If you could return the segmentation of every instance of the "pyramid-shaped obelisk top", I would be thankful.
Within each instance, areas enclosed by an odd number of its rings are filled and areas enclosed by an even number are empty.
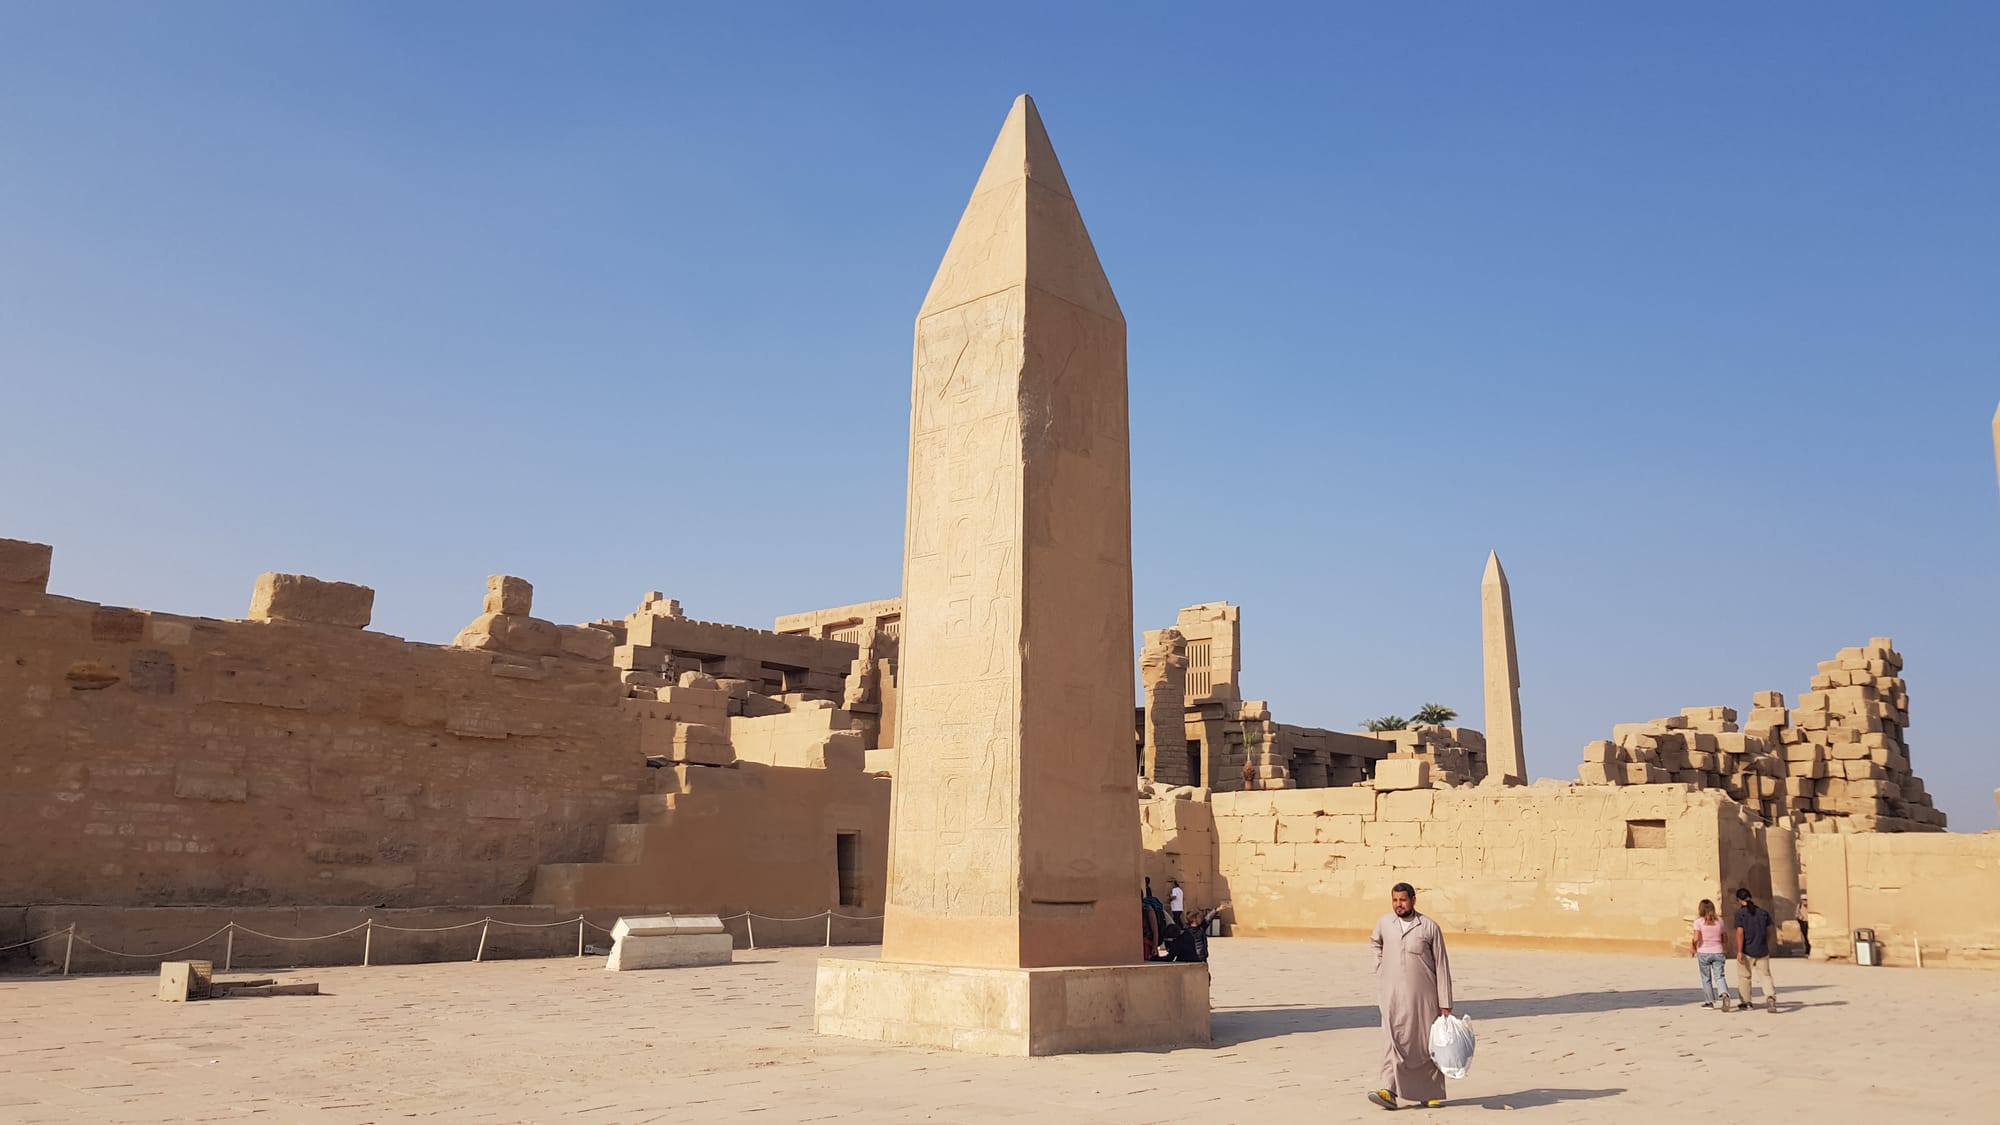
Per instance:
[[[1014,287],[1033,288],[1122,323],[1122,313],[1104,273],[1034,102],[1024,94],[1016,99],[1000,131],[920,311],[920,319]]]
[[[1491,552],[1481,583],[1484,692],[1488,781],[1493,784],[1525,784],[1527,777],[1523,750],[1519,695],[1519,675],[1509,586],[1496,552]]]

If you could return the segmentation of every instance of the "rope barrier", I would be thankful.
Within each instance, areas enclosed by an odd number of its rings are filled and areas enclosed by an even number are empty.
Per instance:
[[[375,929],[407,933],[440,933],[482,927],[481,938],[474,960],[482,960],[491,925],[522,929],[549,929],[574,925],[578,927],[578,956],[583,956],[585,927],[610,935],[615,931],[581,916],[547,923],[524,923],[489,917],[452,925],[435,927],[408,927],[379,922],[372,918],[339,931],[322,935],[292,936],[268,934],[232,921],[202,939],[166,952],[134,953],[104,947],[77,933],[75,924],[32,938],[0,947],[0,953],[67,936],[70,944],[65,951],[64,975],[68,975],[71,948],[78,943],[106,955],[135,960],[163,960],[207,944],[222,936],[227,939],[224,970],[230,972],[233,965],[234,939],[238,932],[272,941],[302,943],[329,940],[364,931],[363,966],[372,961],[372,936]],[[848,915],[829,910],[800,917],[769,916],[747,911],[719,917],[718,921],[746,920],[750,948],[756,949],[753,921],[795,923],[826,920],[826,945],[831,946],[833,920],[864,922],[883,920],[884,915]]]
[[[19,948],[66,934],[67,928],[55,930],[43,935],[10,945],[0,946],[0,952]]]
[[[134,959],[150,959],[167,957],[196,948],[228,932],[234,924],[233,922],[204,938],[166,953],[132,954],[106,948],[97,944],[82,936],[73,938],[77,943],[110,955]]]
[[[364,921],[347,929],[326,935],[298,937],[288,937],[263,933],[232,922],[225,929],[233,929],[247,934],[272,940],[292,942],[304,942],[326,940],[347,935],[367,928],[368,923]]]

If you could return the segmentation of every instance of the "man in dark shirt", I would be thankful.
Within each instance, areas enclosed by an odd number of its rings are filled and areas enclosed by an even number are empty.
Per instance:
[[[1177,962],[1200,962],[1206,960],[1205,951],[1200,940],[1192,928],[1176,923],[1169,923],[1166,933],[1167,960]]]
[[[1771,914],[1755,903],[1749,889],[1740,889],[1735,893],[1740,906],[1734,920],[1737,948],[1738,971],[1737,976],[1739,1011],[1750,1010],[1753,981],[1761,981],[1766,998],[1767,1011],[1777,1012],[1777,995],[1770,965],[1770,947],[1774,926]]]

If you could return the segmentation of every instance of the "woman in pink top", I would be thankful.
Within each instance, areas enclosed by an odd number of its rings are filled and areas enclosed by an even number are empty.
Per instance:
[[[1729,995],[1724,975],[1727,958],[1724,942],[1724,926],[1712,901],[1704,898],[1699,904],[1691,941],[1692,952],[1697,962],[1705,998],[1702,1008],[1714,1008],[1719,1003],[1721,1011],[1729,1011]]]

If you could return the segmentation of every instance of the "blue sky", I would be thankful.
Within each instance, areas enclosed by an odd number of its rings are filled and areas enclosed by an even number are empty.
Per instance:
[[[1887,633],[1909,658],[1913,761],[1960,830],[1993,827],[2000,517],[1989,422],[2000,399],[1999,12],[1987,5],[1503,6],[925,5],[69,4],[15,2],[0,13],[0,535],[54,542],[58,593],[173,612],[240,616],[259,571],[296,571],[373,585],[382,630],[442,642],[477,613],[485,574],[528,576],[542,615],[572,621],[625,613],[657,587],[703,618],[763,624],[779,613],[894,594],[899,582],[911,320],[1012,96],[1034,93],[1130,323],[1137,618],[1158,627],[1182,604],[1224,598],[1243,605],[1247,689],[1285,721],[1344,728],[1436,699],[1480,722],[1478,580],[1489,548],[1513,579],[1531,772],[1573,777],[1581,746],[1618,723],[1804,688],[1817,660]]]

